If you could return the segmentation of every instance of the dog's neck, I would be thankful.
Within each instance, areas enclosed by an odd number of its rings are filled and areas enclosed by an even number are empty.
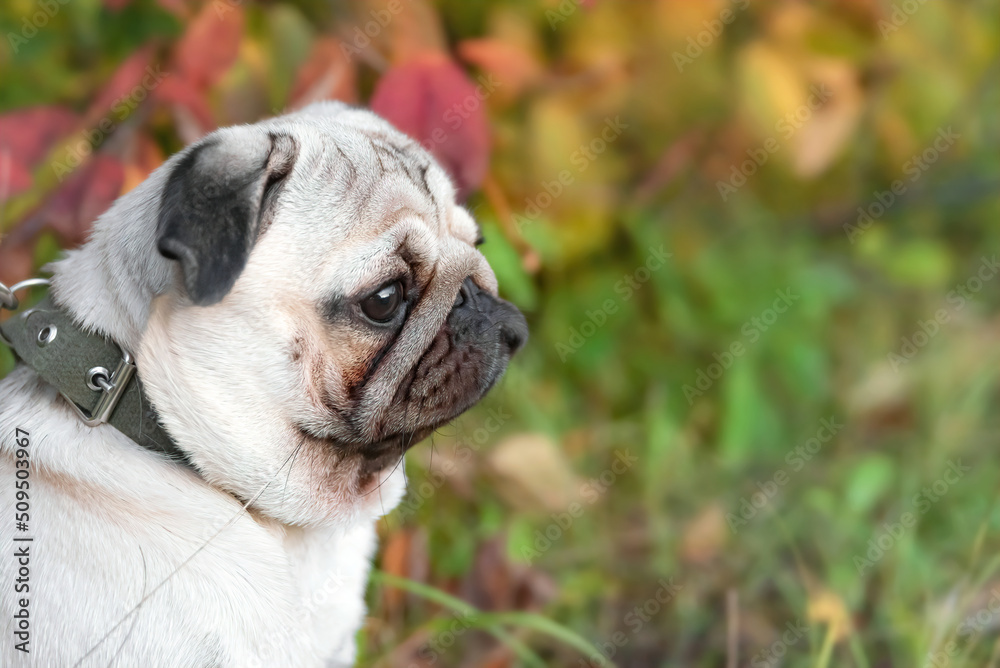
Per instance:
[[[80,248],[69,252],[65,258],[53,264],[53,297],[58,304],[69,311],[86,329],[106,335],[132,354],[137,350],[148,320],[152,299],[171,289],[175,282],[174,269],[169,261],[161,256],[156,250],[156,233],[159,199],[155,194],[161,191],[168,171],[161,167],[143,183],[121,198],[95,223],[89,240]]]

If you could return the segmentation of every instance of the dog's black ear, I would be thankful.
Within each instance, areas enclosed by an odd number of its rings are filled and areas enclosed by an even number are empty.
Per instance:
[[[197,306],[217,303],[229,292],[244,268],[255,241],[268,224],[281,186],[293,167],[298,153],[297,142],[289,135],[256,133],[250,127],[225,131],[194,148],[175,166],[169,177],[162,196],[157,228],[157,247],[162,256],[180,262],[185,287],[190,298]]]

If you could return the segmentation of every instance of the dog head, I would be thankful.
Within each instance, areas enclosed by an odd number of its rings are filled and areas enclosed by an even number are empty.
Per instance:
[[[526,322],[516,308],[496,296],[496,279],[477,246],[479,231],[469,214],[455,203],[455,191],[446,174],[419,145],[370,112],[324,102],[298,112],[252,125],[220,129],[164,164],[155,238],[158,252],[173,264],[173,288],[156,297],[136,356],[140,376],[167,429],[206,479],[274,519],[291,524],[347,522],[395,505],[402,493],[403,472],[395,472],[406,449],[477,402],[497,380],[527,336]]]

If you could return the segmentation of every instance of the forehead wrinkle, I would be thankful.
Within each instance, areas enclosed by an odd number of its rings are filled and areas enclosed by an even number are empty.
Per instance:
[[[426,225],[440,235],[443,228],[442,223],[430,200],[413,185],[409,180],[397,172],[372,182],[370,190],[366,190],[363,197],[357,192],[350,200],[358,213],[350,227],[351,231],[358,230],[365,234],[382,234],[400,219],[402,212],[407,212],[411,215],[424,221]]]
[[[296,119],[296,125],[315,140],[303,142],[307,147],[310,143],[319,150],[310,151],[305,163],[319,188],[328,188],[335,183],[334,203],[365,211],[394,200],[406,199],[411,207],[436,224],[438,233],[448,233],[449,212],[453,202],[451,182],[429,153],[411,138],[390,128],[376,127],[359,123],[348,114],[341,114],[335,119],[306,118]]]
[[[338,161],[340,165],[335,164],[330,164],[324,175],[331,180],[336,182],[338,175],[344,175],[342,179],[344,187],[344,191],[349,192],[353,189],[358,179],[358,170],[354,163],[347,154],[340,147],[337,142],[332,142],[332,146],[338,157]]]
[[[407,206],[400,206],[388,214],[379,216],[379,222],[369,227],[378,236],[390,236],[395,239],[404,233],[409,233],[410,229],[418,225],[426,229],[430,227],[421,212]]]
[[[369,247],[371,254],[367,261],[372,264],[409,267],[420,278],[424,277],[427,268],[433,269],[439,255],[432,234],[422,220],[406,210],[400,210],[390,223],[386,225],[384,230]],[[392,259],[396,259],[402,265],[397,265]]]
[[[308,127],[309,138],[302,143],[306,148],[303,153],[301,177],[294,180],[294,188],[300,191],[299,204],[299,215],[310,216],[327,206],[338,208],[353,206],[353,200],[364,200],[365,194],[356,192],[364,185],[364,166],[351,156],[357,153],[351,150],[349,138],[334,132],[319,132],[314,128]]]
[[[369,137],[376,152],[381,152],[393,160],[412,182],[426,194],[428,198],[434,201],[434,197],[426,178],[426,174],[430,161],[428,157],[412,150],[405,150],[397,145],[387,141],[376,141],[376,137]]]
[[[430,233],[418,218],[411,216],[404,209],[395,223],[388,225],[377,235],[363,240],[357,239],[342,246],[341,252],[354,260],[357,270],[351,273],[348,283],[341,287],[346,297],[372,289],[386,280],[409,268],[419,280],[426,277],[428,267],[432,268],[438,258],[437,250]],[[419,262],[412,262],[415,257]]]
[[[372,145],[380,147],[394,156],[397,162],[410,180],[429,200],[439,219],[443,219],[447,209],[445,202],[440,201],[436,192],[438,184],[432,184],[432,180],[447,183],[450,190],[450,183],[429,152],[411,138],[401,133],[388,133],[381,129],[364,128],[361,132],[372,141]]]
[[[394,253],[404,258],[415,272],[420,268],[432,271],[440,255],[431,233],[419,218],[404,218],[392,231],[391,236],[396,242]]]

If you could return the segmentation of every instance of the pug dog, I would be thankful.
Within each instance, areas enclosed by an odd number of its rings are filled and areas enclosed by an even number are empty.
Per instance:
[[[496,278],[479,250],[479,227],[459,204],[448,175],[421,146],[369,111],[328,102],[252,125],[219,129],[171,158],[99,218],[87,243],[54,264],[51,297],[84,331],[107,338],[132,355],[147,400],[184,461],[142,447],[112,425],[87,426],[57,390],[23,363],[0,383],[0,507],[2,627],[0,665],[46,667],[95,666],[212,668],[348,666],[355,662],[355,637],[364,620],[366,583],[376,544],[376,521],[400,502],[406,482],[401,461],[408,448],[473,405],[495,384],[528,335],[525,320],[516,308],[497,296]],[[14,584],[22,575],[14,526],[16,459],[30,457],[31,530],[29,592],[17,594]],[[19,646],[15,609],[30,615],[30,644]]]

